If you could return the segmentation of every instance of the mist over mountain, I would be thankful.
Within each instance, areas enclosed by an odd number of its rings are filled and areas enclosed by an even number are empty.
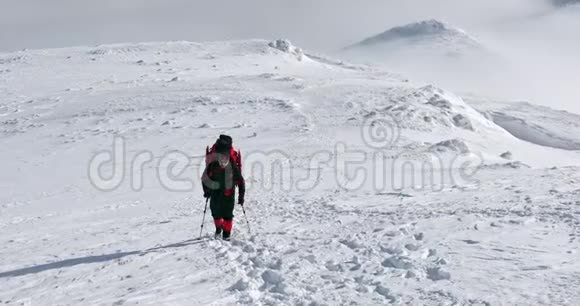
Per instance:
[[[492,49],[466,31],[450,23],[434,19],[430,19],[393,27],[381,33],[364,39],[337,52],[336,56],[345,58],[356,63],[360,63],[383,66],[387,69],[396,71],[417,81],[436,85],[460,91],[478,87],[480,85],[482,76],[493,76],[498,72],[497,67],[502,66],[504,59]]]
[[[554,5],[562,7],[563,6],[573,5],[580,4],[580,0],[552,0],[552,2]]]

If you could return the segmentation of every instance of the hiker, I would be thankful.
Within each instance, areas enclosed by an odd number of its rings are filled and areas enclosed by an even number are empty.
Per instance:
[[[243,206],[244,202],[245,188],[245,184],[244,179],[241,173],[241,154],[233,148],[231,136],[221,135],[212,148],[206,148],[206,167],[202,176],[202,181],[204,197],[210,201],[210,207],[216,228],[215,235],[217,237],[222,236],[225,241],[230,239],[233,226],[233,215],[235,200],[235,192],[236,186],[239,187],[239,191],[238,204]]]

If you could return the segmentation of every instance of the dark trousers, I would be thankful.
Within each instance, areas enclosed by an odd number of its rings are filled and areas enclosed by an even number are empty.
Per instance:
[[[212,194],[210,201],[210,208],[214,219],[223,219],[229,221],[233,219],[234,215],[233,215],[235,199],[234,196],[226,196],[222,194],[216,192],[216,193]]]

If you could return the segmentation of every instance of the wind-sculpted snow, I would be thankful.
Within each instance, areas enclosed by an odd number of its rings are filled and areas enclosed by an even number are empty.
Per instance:
[[[580,116],[569,112],[553,110],[547,107],[538,106],[523,102],[500,102],[478,98],[468,98],[469,103],[500,126],[518,138],[535,144],[567,150],[580,150]]]
[[[518,139],[455,94],[441,88],[419,85],[376,67],[352,64],[305,52],[285,40],[272,41],[254,40],[210,43],[169,42],[22,51],[0,55],[0,250],[0,304],[13,305],[125,305],[142,304],[169,305],[380,305],[389,303],[422,305],[573,304],[578,300],[579,195],[578,152],[543,147]],[[211,145],[220,133],[229,133],[242,153],[247,188],[245,216],[237,206],[232,242],[211,239],[213,228],[208,214],[202,237],[198,238],[204,207],[200,182],[206,145]],[[561,116],[567,130],[573,132],[574,117]],[[539,117],[552,114],[529,106],[527,113]]]
[[[469,151],[469,147],[462,140],[458,139],[450,139],[452,140],[448,140],[440,142],[436,144],[431,147],[432,150],[442,152],[449,152],[447,151],[462,153],[468,153]]]

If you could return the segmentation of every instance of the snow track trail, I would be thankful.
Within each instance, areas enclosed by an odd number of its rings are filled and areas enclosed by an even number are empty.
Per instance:
[[[578,151],[545,147],[518,139],[452,93],[432,86],[418,86],[400,77],[370,66],[355,66],[319,56],[312,57],[287,42],[254,40],[198,44],[186,42],[157,43],[24,51],[0,55],[0,161],[0,298],[0,305],[424,305],[571,305],[578,302],[580,230],[580,162]],[[247,190],[245,207],[252,234],[240,207],[236,206],[233,239],[228,242],[213,238],[213,224],[208,211],[202,238],[198,238],[204,206],[199,178],[204,164],[203,151],[221,133],[230,134],[242,152]],[[540,122],[548,137],[576,131],[572,114],[566,121],[547,120]],[[531,124],[542,116],[529,106],[525,120]],[[366,174],[359,184],[348,179]],[[491,104],[485,104],[485,112],[494,110]]]
[[[270,305],[281,304],[381,304],[388,303],[411,304],[471,304],[490,305],[507,302],[511,304],[529,303],[548,304],[555,301],[562,304],[571,303],[579,297],[574,293],[561,291],[562,279],[574,279],[580,271],[575,259],[579,245],[577,241],[580,207],[573,194],[550,195],[549,186],[535,185],[534,189],[526,189],[528,181],[509,183],[489,180],[482,189],[497,190],[497,183],[504,188],[494,196],[481,190],[476,192],[444,191],[445,195],[416,195],[408,201],[395,198],[379,199],[371,195],[355,195],[341,192],[310,199],[280,197],[272,209],[272,201],[256,202],[252,207],[268,216],[267,220],[255,220],[259,233],[250,239],[231,243],[239,278],[232,288],[241,303]],[[549,208],[536,213],[527,205],[537,200],[551,203]],[[510,209],[493,208],[492,203],[497,203],[496,197],[510,203]],[[514,295],[514,292],[536,292],[535,295]],[[494,171],[485,173],[484,177],[498,174]],[[551,243],[538,245],[537,241],[545,240]],[[550,176],[559,175],[556,171],[548,171]],[[370,206],[359,203],[375,202]]]

